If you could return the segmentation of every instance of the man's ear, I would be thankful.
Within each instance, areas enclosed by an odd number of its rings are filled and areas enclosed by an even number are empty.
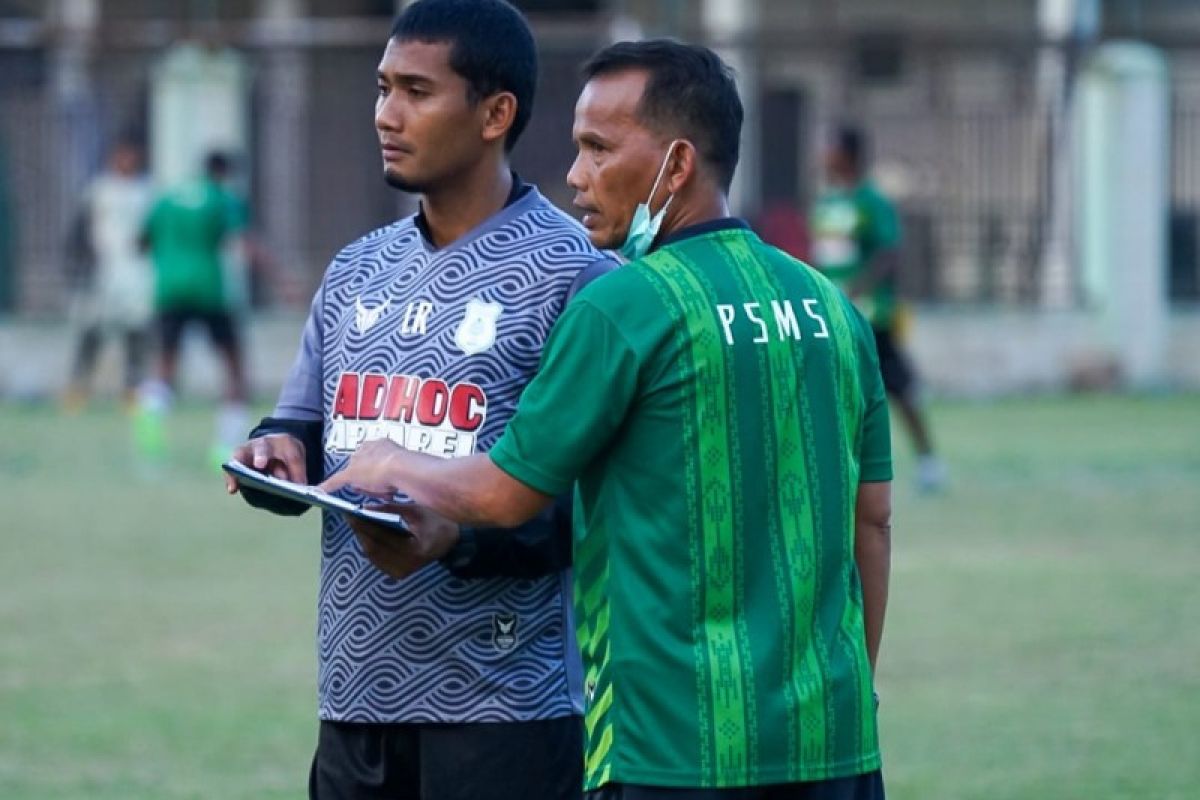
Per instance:
[[[670,194],[676,194],[686,185],[694,180],[695,174],[699,167],[699,154],[693,143],[686,139],[682,139],[677,141],[670,156],[664,177],[664,181]]]
[[[510,92],[499,92],[482,100],[480,104],[480,109],[482,116],[482,129],[481,133],[484,141],[489,143],[505,139],[515,120],[517,109],[517,98]]]

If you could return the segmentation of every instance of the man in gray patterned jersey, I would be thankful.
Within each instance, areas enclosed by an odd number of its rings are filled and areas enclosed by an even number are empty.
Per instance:
[[[313,301],[298,356],[274,411],[233,454],[235,459],[278,477],[311,484],[340,469],[362,441],[387,437],[413,450],[454,458],[486,450],[497,440],[536,369],[545,337],[575,289],[613,264],[590,244],[584,230],[511,172],[507,156],[530,116],[536,75],[534,40],[521,16],[501,0],[420,0],[398,18],[380,64],[375,121],[388,183],[421,196],[420,212],[360,238],[335,256]],[[581,676],[571,617],[569,516],[562,502],[516,531],[460,529],[444,521],[422,519],[414,541],[352,533],[340,515],[324,514],[318,624],[320,733],[309,784],[312,798],[554,799],[581,795]],[[283,514],[303,510],[247,491],[247,501]]]

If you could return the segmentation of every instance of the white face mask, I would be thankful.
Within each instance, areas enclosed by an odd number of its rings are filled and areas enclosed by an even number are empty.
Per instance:
[[[671,141],[659,171],[646,202],[637,204],[626,239],[620,248],[621,254],[630,261],[638,259],[647,253],[656,237],[666,212],[674,196],[670,195],[658,213],[651,216],[649,205],[663,177],[675,144],[683,140],[676,139]]]

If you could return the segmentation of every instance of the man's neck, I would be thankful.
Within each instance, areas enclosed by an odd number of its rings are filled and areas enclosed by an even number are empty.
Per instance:
[[[682,203],[677,200],[667,214],[656,240],[660,241],[671,236],[674,232],[700,224],[730,216],[727,198],[722,194],[714,194],[695,201]]]
[[[460,179],[422,194],[421,209],[426,227],[435,247],[442,248],[454,242],[505,207],[513,184],[513,176],[507,163],[503,160],[496,164],[488,164],[467,173]]]

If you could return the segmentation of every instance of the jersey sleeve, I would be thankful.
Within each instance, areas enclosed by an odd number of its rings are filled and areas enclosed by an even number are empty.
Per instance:
[[[278,401],[273,413],[273,417],[309,421],[319,421],[323,419],[323,397],[322,393],[323,367],[323,337],[322,316],[325,294],[325,285],[323,282],[312,302],[297,354],[280,393]]]
[[[141,224],[140,238],[146,241],[152,241],[163,212],[163,208],[165,204],[165,199],[160,197],[154,199]]]
[[[898,212],[894,204],[881,194],[873,192],[869,197],[866,216],[868,229],[867,234],[872,252],[899,246],[901,236],[901,229]]]
[[[490,455],[495,464],[517,480],[546,495],[561,495],[614,436],[636,394],[640,359],[613,321],[588,301],[580,297],[570,304],[555,326],[547,342],[539,372],[523,393],[517,411]]]
[[[860,482],[880,482],[889,481],[893,479],[889,410],[873,333],[865,319],[855,310],[858,345],[860,383],[864,398],[864,412],[859,452]]]
[[[245,232],[250,223],[250,212],[249,205],[240,195],[227,190],[225,197],[225,232],[230,235],[236,235]]]

